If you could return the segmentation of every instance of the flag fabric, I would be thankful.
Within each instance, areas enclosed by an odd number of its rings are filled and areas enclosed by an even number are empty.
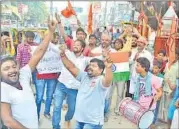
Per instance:
[[[113,63],[112,67],[113,75],[113,82],[125,81],[129,80],[130,75],[129,64],[129,52],[116,52],[114,53],[110,53],[110,58],[112,59]]]
[[[93,19],[92,6],[92,2],[90,5],[88,17],[88,33],[91,34],[92,33],[92,29]]]
[[[68,7],[67,7],[63,10],[61,12],[62,15],[67,18],[71,17],[72,15],[76,15],[76,14],[69,0],[68,1]]]
[[[168,47],[168,51],[169,61],[169,69],[170,67],[173,63],[175,60],[175,45],[176,45],[175,41],[175,37],[174,33],[178,32],[177,31],[177,21],[175,17],[173,17],[172,22],[170,36],[167,43]]]

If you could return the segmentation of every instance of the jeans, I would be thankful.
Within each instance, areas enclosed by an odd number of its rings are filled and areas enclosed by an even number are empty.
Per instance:
[[[77,94],[78,90],[73,89],[69,89],[62,83],[58,82],[57,85],[54,95],[54,107],[53,111],[52,124],[54,129],[60,129],[60,124],[59,126],[61,119],[61,111],[63,103],[64,98],[67,97],[67,100],[68,110],[65,117],[65,121],[70,121],[73,117],[75,111],[76,99]]]
[[[128,80],[127,83],[127,88],[125,97],[129,97],[132,98],[132,94],[130,92],[129,94],[130,84],[130,80]]]
[[[160,100],[158,101],[157,102],[156,108],[154,112],[154,118],[153,123],[154,125],[157,121],[159,110],[160,104]]]
[[[115,109],[115,113],[118,113],[119,111],[119,104],[123,98],[124,91],[125,87],[125,82],[121,81],[123,82],[113,82],[113,83],[108,92],[109,92],[105,100],[105,116],[108,117],[109,115],[109,111],[112,99],[112,97],[115,87],[117,88],[117,99]]]
[[[53,94],[55,90],[57,81],[56,79],[42,79],[40,80],[36,80],[35,86],[36,88],[36,102],[37,108],[38,118],[40,118],[40,116],[41,104],[43,99],[45,88],[46,85],[47,87],[46,92],[46,96],[45,109],[44,114],[48,115],[49,113],[50,115],[50,109],[53,97]]]
[[[75,129],[102,129],[102,125],[97,125],[86,123],[76,121],[76,124]]]

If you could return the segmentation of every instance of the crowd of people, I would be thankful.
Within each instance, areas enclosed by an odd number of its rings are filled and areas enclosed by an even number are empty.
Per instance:
[[[112,38],[110,34],[104,31],[100,34],[96,31],[88,36],[83,28],[79,27],[76,31],[76,40],[74,40],[66,34],[60,17],[56,15],[56,21],[52,20],[48,20],[48,33],[43,37],[43,41],[39,44],[35,43],[34,40],[35,34],[29,30],[25,34],[25,40],[17,46],[17,52],[15,57],[10,56],[7,54],[2,55],[0,60],[1,72],[1,116],[4,126],[11,128],[39,128],[39,124],[41,116],[41,107],[43,100],[44,93],[46,94],[45,103],[45,107],[43,114],[46,118],[52,120],[52,127],[55,129],[61,129],[61,122],[63,103],[66,99],[67,109],[65,120],[67,129],[75,128],[71,126],[71,121],[73,117],[76,121],[75,129],[101,129],[110,116],[111,112],[110,108],[114,89],[117,88],[117,99],[114,111],[116,115],[120,117],[120,112],[119,105],[124,97],[129,97],[142,107],[148,110],[152,110],[155,116],[152,124],[149,128],[155,128],[155,125],[164,109],[168,114],[168,128],[174,129],[178,128],[179,96],[179,49],[175,49],[175,61],[169,66],[167,54],[165,50],[161,49],[155,57],[153,53],[154,50],[148,49],[149,41],[139,33],[137,29],[129,24],[120,34],[118,29],[116,34],[112,36],[116,39],[112,43]],[[61,63],[61,71],[54,73],[42,73],[37,70],[37,65],[43,57],[48,49],[49,44],[53,44],[57,48],[59,48],[57,53],[59,56]],[[109,53],[128,53],[127,63],[125,64],[128,70],[124,71],[120,64],[115,64],[119,72],[113,72],[113,61]],[[1,35],[1,40],[3,44],[10,41],[8,35]],[[66,43],[60,43],[59,38],[61,35]],[[32,47],[36,47],[35,51],[32,54]],[[57,28],[60,33],[54,32]],[[35,92],[31,89],[35,86]],[[52,107],[54,112],[50,112]],[[117,58],[125,58],[120,56]]]

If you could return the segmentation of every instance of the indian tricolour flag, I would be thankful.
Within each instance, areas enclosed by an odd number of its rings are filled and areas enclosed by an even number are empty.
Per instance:
[[[110,53],[110,58],[112,59],[113,63],[112,67],[113,75],[113,82],[125,81],[129,80],[130,73],[129,66],[129,52],[113,52],[115,53]]]

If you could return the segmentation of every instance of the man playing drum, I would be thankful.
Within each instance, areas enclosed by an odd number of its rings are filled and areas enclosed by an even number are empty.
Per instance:
[[[136,80],[135,81],[135,85],[134,100],[140,104],[143,107],[147,109],[154,110],[156,107],[156,103],[162,95],[162,82],[163,80],[158,77],[154,75],[149,72],[150,64],[150,63],[148,59],[144,57],[141,57],[137,59],[136,72],[140,75],[138,75]]]

